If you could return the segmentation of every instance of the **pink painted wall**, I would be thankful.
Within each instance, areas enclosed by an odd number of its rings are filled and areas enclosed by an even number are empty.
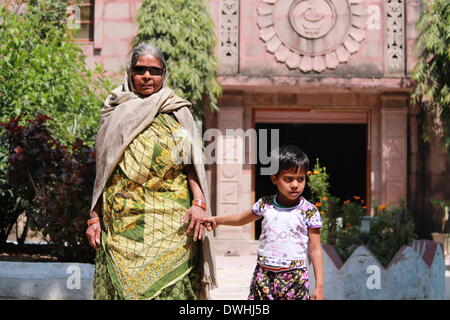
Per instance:
[[[239,72],[238,76],[285,76],[301,78],[323,78],[327,77],[348,78],[383,78],[386,63],[385,54],[385,34],[386,25],[384,1],[380,0],[366,0],[362,1],[367,9],[366,20],[365,39],[361,41],[358,51],[350,56],[346,63],[340,63],[335,70],[326,70],[320,73],[312,72],[304,73],[297,69],[291,70],[283,63],[278,62],[272,53],[267,52],[264,41],[260,37],[260,29],[258,25],[258,6],[262,4],[263,0],[241,0],[239,21],[240,25],[239,36]],[[89,66],[93,66],[94,62],[103,64],[108,71],[115,72],[120,71],[125,62],[126,56],[131,48],[131,41],[137,31],[136,14],[141,5],[142,0],[96,0],[95,5],[95,40],[83,46]],[[414,0],[405,2],[405,27],[406,31],[405,48],[406,71],[410,73],[414,65],[418,53],[414,48],[414,42],[418,34],[415,28],[415,24],[419,17],[422,9],[419,0]],[[222,10],[222,0],[209,0],[211,15],[217,26],[216,31],[219,45],[217,49],[218,56],[220,56],[221,25],[223,21]],[[383,86],[382,81],[371,86]],[[336,79],[336,84],[343,80]]]
[[[84,52],[87,57],[87,62],[89,66],[93,66],[95,62],[103,65],[109,72],[118,72],[124,67],[127,55],[131,48],[131,42],[137,31],[136,14],[141,5],[141,0],[97,0],[95,3],[95,14],[94,41],[84,45]]]

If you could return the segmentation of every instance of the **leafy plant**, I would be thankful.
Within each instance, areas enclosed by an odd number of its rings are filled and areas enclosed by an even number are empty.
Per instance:
[[[442,208],[443,212],[441,223],[441,232],[443,233],[448,232],[449,228],[448,224],[449,218],[450,201],[440,200],[434,199],[429,200],[434,204],[438,205]]]
[[[378,206],[376,215],[370,219],[370,232],[362,232],[361,227],[362,219],[366,214],[367,208],[364,200],[358,196],[354,196],[350,199],[343,201],[336,197],[329,194],[329,176],[325,168],[320,166],[319,160],[317,160],[313,170],[307,172],[312,196],[312,200],[320,211],[323,225],[321,231],[321,241],[333,246],[343,261],[347,260],[356,248],[361,245],[366,245],[382,264],[386,266],[402,246],[410,244],[417,236],[414,232],[414,222],[404,203],[399,206],[390,206],[384,203]]]
[[[133,45],[143,42],[151,42],[163,51],[168,65],[168,73],[167,78],[169,86],[174,89],[177,94],[190,101],[194,108],[194,114],[197,118],[203,115],[205,106],[209,105],[212,110],[218,110],[217,99],[221,92],[221,88],[216,78],[218,62],[214,52],[216,44],[215,27],[204,0],[194,0],[190,1],[180,0],[167,0],[163,1],[153,0],[144,0],[137,14],[138,30],[137,34],[133,41]]]
[[[93,262],[93,253],[87,242],[85,235],[85,222],[88,217],[92,188],[95,176],[95,152],[80,139],[68,146],[62,144],[52,136],[46,124],[51,118],[39,114],[35,119],[26,121],[27,126],[21,125],[19,118],[13,118],[7,123],[0,124],[5,130],[10,153],[9,158],[8,183],[17,197],[26,200],[19,203],[17,212],[25,212],[30,229],[41,232],[44,237],[55,248],[53,254],[63,261],[76,261]]]
[[[416,46],[421,52],[413,71],[413,78],[416,82],[412,95],[412,101],[421,105],[428,117],[424,130],[424,137],[425,141],[429,141],[431,136],[436,133],[441,137],[442,144],[447,150],[450,157],[450,48],[450,4],[448,0],[439,0],[427,1],[423,0],[426,8],[417,23],[417,28],[420,33]]]
[[[56,120],[49,123],[51,134],[63,144],[72,144],[76,138],[81,138],[88,146],[94,144],[102,101],[113,84],[109,77],[104,76],[105,70],[98,65],[93,71],[85,66],[85,57],[80,46],[73,41],[72,31],[67,29],[65,18],[68,1],[31,0],[29,1],[8,1],[0,3],[0,122],[7,122],[12,118],[20,117],[21,124],[41,113]],[[7,180],[9,149],[8,151],[5,131],[0,128],[0,199],[5,210],[2,211],[0,240],[6,239],[10,223],[13,221],[21,202],[27,202],[13,192]]]
[[[417,236],[414,231],[415,225],[412,217],[404,202],[397,206],[384,206],[379,209],[370,223],[370,232],[367,234],[363,234],[363,242],[386,268],[391,260],[402,246],[410,244]]]
[[[51,125],[51,131],[59,139],[65,142],[72,142],[77,137],[84,139],[89,144],[93,144],[98,127],[99,113],[103,98],[106,94],[105,89],[109,88],[109,82],[108,77],[103,77],[104,70],[99,66],[94,70],[88,69],[85,64],[85,57],[80,46],[74,42],[71,34],[63,22],[65,6],[57,1],[42,0],[29,2],[24,13],[19,15],[0,7],[0,13],[2,20],[0,27],[0,121],[6,121],[19,115],[24,119],[29,119],[38,114],[44,114],[56,120]]]

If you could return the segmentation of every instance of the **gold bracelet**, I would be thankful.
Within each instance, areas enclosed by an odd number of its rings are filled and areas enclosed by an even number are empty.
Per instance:
[[[87,219],[87,223],[89,226],[95,223],[96,223],[101,219],[97,218],[92,218],[88,220]]]
[[[206,211],[207,205],[206,206],[206,201],[198,199],[195,199],[192,201],[192,205],[198,206],[202,208],[202,209]]]

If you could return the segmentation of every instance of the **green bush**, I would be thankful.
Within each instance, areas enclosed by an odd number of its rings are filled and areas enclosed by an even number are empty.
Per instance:
[[[415,227],[414,222],[404,203],[397,206],[391,206],[384,204],[378,206],[376,214],[371,218],[369,232],[361,232],[361,224],[367,210],[364,200],[357,196],[349,200],[342,201],[338,198],[329,194],[329,176],[325,168],[320,167],[318,159],[313,170],[308,172],[309,184],[312,196],[312,200],[320,210],[323,224],[321,232],[321,241],[333,246],[342,260],[346,261],[357,247],[365,244],[385,268],[401,247],[409,244],[417,237],[414,231]]]
[[[221,88],[216,78],[218,62],[215,53],[216,40],[215,33],[215,26],[210,16],[208,8],[204,0],[193,0],[189,1],[181,0],[143,0],[142,5],[137,14],[138,30],[137,34],[133,41],[134,45],[143,42],[151,42],[162,50],[167,61],[168,67],[168,85],[179,95],[193,103],[195,117],[199,117],[203,115],[205,105],[209,105],[213,110],[217,110],[217,98],[221,92]]]
[[[9,164],[7,179],[15,196],[22,201],[17,204],[16,212],[25,213],[30,230],[41,232],[43,236],[54,249],[52,253],[62,261],[93,262],[94,250],[89,246],[85,236],[86,222],[89,216],[89,210],[93,184],[95,177],[95,151],[86,145],[79,139],[69,146],[62,144],[53,138],[46,125],[50,118],[39,114],[35,119],[27,121],[25,126],[20,124],[20,118],[12,118],[9,122],[0,124],[5,129],[10,154],[8,158]]]
[[[80,46],[73,42],[73,37],[62,21],[65,13],[65,5],[58,1],[41,0],[28,2],[26,11],[20,15],[0,7],[0,14],[2,21],[0,29],[0,121],[4,122],[19,115],[24,119],[29,119],[38,114],[44,114],[56,120],[51,125],[51,132],[59,139],[65,142],[72,142],[77,137],[81,138],[89,144],[93,144],[98,127],[100,107],[110,85],[107,77],[97,76],[103,73],[101,66],[94,70],[89,70],[85,64],[85,57]]]
[[[103,100],[112,84],[108,77],[104,77],[104,70],[99,66],[90,71],[85,64],[85,57],[79,44],[74,43],[71,31],[67,29],[65,19],[67,1],[33,0],[26,2],[26,9],[19,13],[13,10],[4,2],[0,4],[0,122],[7,122],[12,118],[20,116],[21,124],[41,113],[54,119],[49,125],[52,136],[63,144],[72,145],[77,138],[81,138],[89,147],[93,145],[98,127],[100,110]],[[14,193],[6,178],[8,167],[8,157],[9,153],[4,129],[0,129],[0,199],[2,203],[2,210],[0,214],[0,242],[5,241],[10,229],[11,221],[15,221],[19,208],[18,203],[24,200]]]

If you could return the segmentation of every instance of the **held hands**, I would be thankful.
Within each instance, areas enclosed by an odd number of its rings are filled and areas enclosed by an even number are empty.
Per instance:
[[[216,229],[217,228],[219,224],[217,222],[216,217],[206,217],[202,219],[202,224],[208,231],[212,231]]]
[[[203,236],[204,228],[202,224],[202,220],[204,216],[204,209],[198,206],[194,205],[189,208],[184,216],[181,221],[182,223],[186,222],[190,217],[191,219],[190,223],[186,232],[186,234],[191,234],[193,230],[194,231],[193,238],[194,241],[201,240]]]

